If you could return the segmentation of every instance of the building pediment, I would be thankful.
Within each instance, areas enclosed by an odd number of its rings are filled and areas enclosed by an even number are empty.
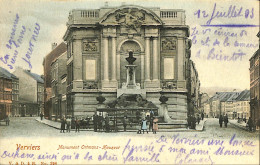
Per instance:
[[[118,8],[111,11],[106,14],[105,15],[99,22],[99,24],[104,25],[119,25],[123,27],[135,29],[142,27],[140,26],[151,25],[162,25],[162,21],[161,20],[154,12],[144,8],[137,6],[125,6]]]

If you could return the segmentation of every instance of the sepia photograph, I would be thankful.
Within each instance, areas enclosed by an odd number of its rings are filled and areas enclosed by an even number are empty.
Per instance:
[[[0,164],[7,165],[114,164],[209,164],[256,165],[260,163],[259,153],[260,127],[260,53],[259,49],[260,33],[259,0],[134,0],[130,1],[119,0],[0,0],[0,7]]]

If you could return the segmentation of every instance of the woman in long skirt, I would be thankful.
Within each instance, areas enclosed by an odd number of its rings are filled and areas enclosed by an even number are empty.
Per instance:
[[[153,123],[153,132],[155,135],[158,130],[158,118],[154,118]]]
[[[141,129],[143,130],[143,135],[144,133],[145,129],[146,130],[148,134],[147,126],[147,122],[144,117],[142,121],[142,125]]]

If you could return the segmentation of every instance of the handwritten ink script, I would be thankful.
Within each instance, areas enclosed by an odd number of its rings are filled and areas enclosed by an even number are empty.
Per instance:
[[[251,25],[246,24],[247,25],[229,24],[216,24],[212,25],[212,22],[219,19],[220,18],[232,19],[233,18],[249,19],[253,19],[255,15],[255,12],[254,7],[250,8],[244,8],[243,6],[231,5],[227,8],[224,8],[223,10],[223,6],[218,6],[215,2],[212,11],[208,11],[199,9],[194,12],[194,15],[198,18],[200,19],[201,18],[206,20],[206,25],[202,25],[205,26],[215,26],[222,27],[220,26],[227,27],[244,27],[249,26]],[[252,25],[251,26],[255,26],[259,27],[256,25]]]
[[[227,7],[218,5],[219,4],[215,3],[212,8],[205,10],[198,9],[194,11],[195,19],[199,22],[203,22],[199,25],[191,27],[191,36],[192,44],[197,48],[195,52],[193,52],[195,57],[198,59],[213,61],[242,61],[248,55],[248,50],[255,50],[259,47],[258,43],[248,39],[250,31],[253,28],[259,28],[259,25],[249,23],[254,22],[255,15],[255,11],[254,7],[244,8],[243,6],[231,5]],[[236,24],[238,18],[247,23],[240,24]]]
[[[16,146],[14,151],[6,150],[0,152],[0,158],[2,162],[9,161],[9,164],[15,164],[15,161],[28,161],[32,163],[41,162],[46,162],[46,164],[63,163],[75,163],[79,162],[89,164],[98,162],[101,163],[113,163],[127,164],[131,163],[144,164],[155,164],[166,163],[183,164],[216,164],[218,160],[226,156],[236,159],[242,156],[245,157],[253,157],[257,155],[257,150],[258,150],[256,142],[252,140],[242,140],[238,138],[236,134],[234,134],[228,139],[202,139],[196,135],[188,137],[183,137],[178,133],[168,136],[163,135],[153,140],[147,140],[145,144],[139,142],[132,138],[126,139],[125,144],[115,150],[98,148],[94,150],[92,148],[80,147],[75,147],[70,150],[68,148],[65,152],[61,152],[65,149],[57,151],[57,147],[53,148],[53,152],[48,149],[48,152],[26,151]],[[41,149],[45,147],[42,145]]]
[[[25,27],[24,25],[19,26],[20,19],[19,14],[16,14],[16,16],[12,26],[11,33],[6,45],[7,51],[8,53],[6,54],[2,57],[0,57],[1,62],[8,66],[9,69],[13,69],[17,59],[19,55],[20,50],[23,44],[25,38],[27,34],[30,35],[30,40],[29,38],[28,47],[26,44],[27,50],[27,52],[21,58],[23,61],[27,63],[29,68],[32,69],[32,65],[30,61],[34,48],[36,42],[40,31],[40,26],[37,22],[33,25],[33,29]],[[20,28],[20,32],[19,30]]]

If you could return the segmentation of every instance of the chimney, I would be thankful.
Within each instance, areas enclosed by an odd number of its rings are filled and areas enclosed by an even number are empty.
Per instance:
[[[52,43],[52,50],[53,50],[57,47],[57,43]]]

